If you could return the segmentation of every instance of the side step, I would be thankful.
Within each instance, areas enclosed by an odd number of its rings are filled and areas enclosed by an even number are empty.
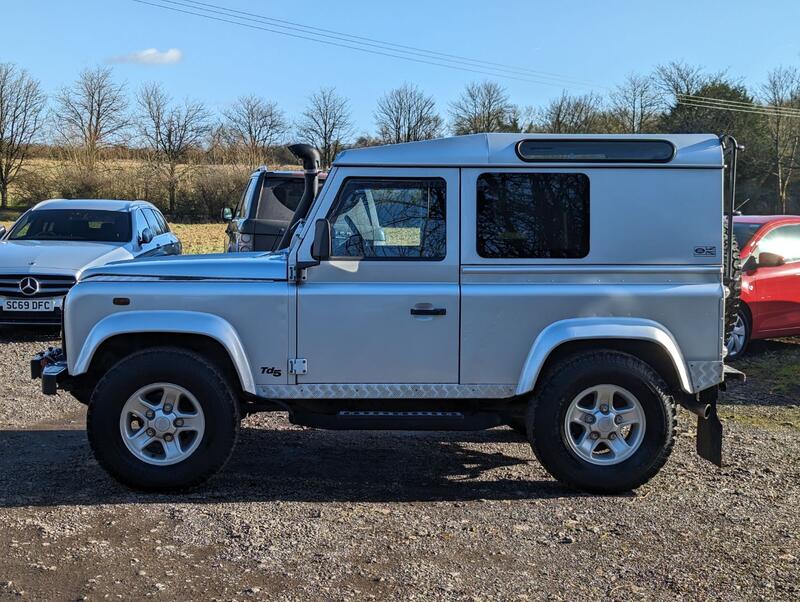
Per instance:
[[[344,410],[334,414],[314,413],[296,409],[290,415],[290,421],[294,424],[316,428],[332,430],[397,430],[420,431],[461,431],[482,430],[505,424],[506,420],[500,414],[491,412],[478,412],[465,414],[461,412],[447,411],[376,411]]]

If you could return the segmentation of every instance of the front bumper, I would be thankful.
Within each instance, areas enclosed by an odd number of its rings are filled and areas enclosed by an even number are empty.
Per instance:
[[[58,389],[63,388],[69,378],[66,359],[63,351],[59,348],[48,348],[48,350],[38,353],[31,361],[31,378],[35,380],[40,378],[42,382],[42,393],[46,395],[55,395]]]

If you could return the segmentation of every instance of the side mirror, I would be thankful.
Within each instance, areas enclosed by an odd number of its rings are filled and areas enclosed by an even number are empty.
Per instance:
[[[771,267],[777,267],[781,266],[785,264],[785,258],[777,254],[768,252],[761,252],[758,256],[758,268]]]
[[[753,255],[749,255],[743,264],[741,268],[743,272],[751,272],[755,271],[758,267],[758,261]]]
[[[226,207],[221,210],[221,219],[226,222],[230,222],[233,218],[233,212],[231,208],[227,207]]]
[[[7,232],[6,228],[4,226],[0,226],[0,239],[4,238]]]
[[[149,244],[154,238],[152,230],[148,227],[142,231],[140,236],[139,243],[140,245]]]
[[[315,223],[315,227],[314,238],[311,251],[312,258],[318,261],[330,259],[331,250],[331,223],[326,219],[318,219]]]

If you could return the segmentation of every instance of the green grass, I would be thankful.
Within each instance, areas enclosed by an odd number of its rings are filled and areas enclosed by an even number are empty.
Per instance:
[[[725,420],[730,420],[738,424],[771,431],[783,429],[790,429],[800,431],[800,406],[781,406],[778,411],[780,418],[776,418],[775,413],[764,412],[765,406],[753,406],[739,405],[733,406],[725,405],[720,407],[719,416]]]
[[[767,387],[770,393],[800,399],[800,350],[795,350],[794,345],[778,349],[755,352],[745,355],[737,367],[746,373],[750,378],[757,379]],[[781,344],[780,341],[770,341],[766,344],[775,347]]]

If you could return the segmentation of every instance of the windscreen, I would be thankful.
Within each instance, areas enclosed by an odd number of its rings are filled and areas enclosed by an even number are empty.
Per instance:
[[[762,225],[759,223],[754,223],[734,222],[733,230],[735,238],[741,250],[752,238]]]
[[[131,240],[131,218],[129,212],[97,210],[63,209],[42,209],[28,212],[15,224],[9,235],[9,240],[48,240],[125,243]]]

